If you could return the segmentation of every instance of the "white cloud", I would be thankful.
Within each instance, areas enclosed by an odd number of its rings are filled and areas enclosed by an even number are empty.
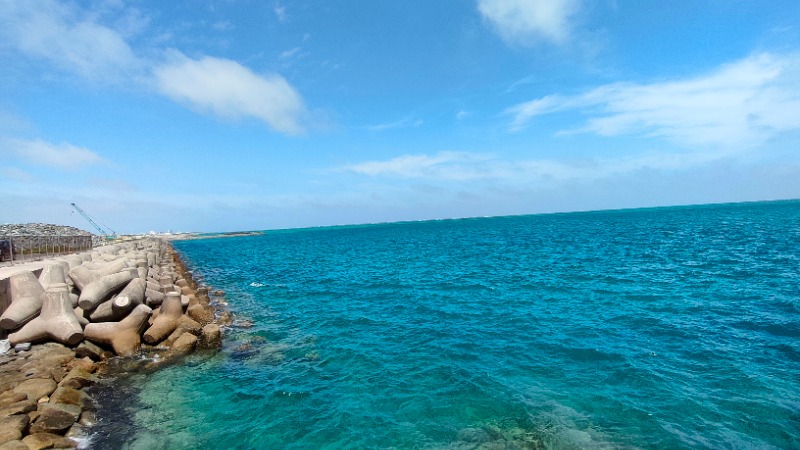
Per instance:
[[[294,47],[294,48],[282,52],[279,56],[282,59],[288,59],[293,57],[297,55],[302,51],[301,47]]]
[[[0,35],[7,45],[28,56],[45,59],[63,69],[92,80],[113,80],[140,66],[140,62],[122,36],[116,31],[97,22],[95,17],[73,8],[68,4],[51,0],[31,0],[27,1],[0,1]]]
[[[724,153],[702,152],[689,154],[679,153],[653,153],[613,158],[599,158],[568,160],[540,159],[526,160],[506,160],[487,154],[460,152],[442,152],[434,155],[404,155],[384,161],[371,161],[344,166],[341,170],[372,177],[381,177],[435,181],[483,181],[514,185],[550,185],[574,181],[587,182],[645,170],[681,170],[703,165],[725,157]]]
[[[580,6],[580,0],[478,0],[477,4],[478,10],[486,20],[488,20],[502,38],[510,43],[519,44],[529,44],[543,40],[558,44],[564,44],[568,39],[571,31],[570,20],[577,12]]]
[[[229,31],[233,30],[235,28],[233,24],[229,21],[225,20],[221,21],[218,21],[212,24],[212,28],[218,31],[223,31],[221,32]]]
[[[421,126],[425,122],[421,119],[414,119],[410,117],[406,117],[396,121],[367,126],[363,128],[372,131],[382,131],[392,129],[413,127],[417,127]]]
[[[480,164],[489,158],[485,155],[457,152],[442,152],[434,156],[422,155],[405,155],[384,161],[370,161],[343,167],[344,170],[363,175],[374,176],[386,176],[402,178],[422,178],[456,180],[474,179],[480,175],[475,171],[480,168]]]
[[[286,11],[286,6],[276,5],[273,9],[274,12],[276,16],[280,22],[284,22],[288,21],[288,17]]]
[[[295,135],[304,132],[301,122],[307,114],[302,98],[296,90],[280,75],[260,75],[232,60],[209,57],[204,57],[198,60],[189,58],[178,52],[172,52],[170,61],[154,69],[155,80],[159,91],[172,99],[221,116],[233,118],[250,117],[259,119],[278,132]]]
[[[4,150],[0,150],[0,154],[5,153],[33,164],[49,166],[64,169],[73,170],[105,162],[105,160],[95,153],[85,148],[72,145],[67,143],[55,144],[40,140],[31,140],[11,139],[2,143]]]
[[[665,137],[681,144],[696,145],[716,145],[741,147],[760,143],[782,132],[800,129],[800,55],[783,56],[768,54],[759,54],[723,66],[711,73],[697,77],[646,84],[618,83],[603,86],[575,96],[550,95],[513,106],[505,112],[513,116],[510,129],[519,130],[537,116],[564,111],[579,111],[587,121],[576,131],[608,136],[639,134],[654,137]]]
[[[14,167],[3,167],[0,171],[0,175],[2,175],[2,178],[14,180],[20,182],[29,182],[35,179],[33,175],[21,169]]]

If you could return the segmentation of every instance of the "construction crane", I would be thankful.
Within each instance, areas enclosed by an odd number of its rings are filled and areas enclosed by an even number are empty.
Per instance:
[[[105,225],[102,227],[94,220],[83,210],[74,203],[71,203],[71,206],[93,226],[98,232],[101,235],[107,240],[111,240],[116,239],[116,232],[109,227]]]

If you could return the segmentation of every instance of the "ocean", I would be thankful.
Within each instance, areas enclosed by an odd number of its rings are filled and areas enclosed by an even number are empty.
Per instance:
[[[213,356],[197,356],[157,372],[136,374],[115,381],[114,394],[103,396],[92,448],[161,449],[467,449],[800,448],[800,201],[773,202],[468,219],[268,231],[264,235],[174,242],[190,268],[215,289],[223,289],[236,321],[224,331],[223,350]]]

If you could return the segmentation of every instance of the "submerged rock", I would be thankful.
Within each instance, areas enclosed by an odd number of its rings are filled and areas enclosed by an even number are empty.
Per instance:
[[[168,357],[173,357],[184,356],[190,354],[194,349],[198,340],[198,338],[192,334],[188,333],[184,333],[175,341],[170,350],[167,354]]]

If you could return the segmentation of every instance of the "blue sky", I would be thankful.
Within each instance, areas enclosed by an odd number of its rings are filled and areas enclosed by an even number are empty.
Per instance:
[[[401,1],[345,0],[337,2],[228,0],[201,2],[0,0],[0,223],[41,222],[91,227],[68,206],[72,201],[120,234],[153,231],[225,231],[703,203],[800,198],[800,1],[788,1],[480,0]]]

